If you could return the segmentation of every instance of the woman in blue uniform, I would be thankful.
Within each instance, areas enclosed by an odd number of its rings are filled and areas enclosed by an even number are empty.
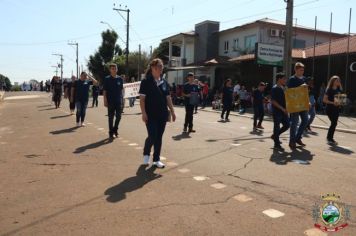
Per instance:
[[[176,117],[174,111],[169,88],[168,82],[161,78],[163,68],[163,64],[162,60],[157,58],[152,60],[149,65],[145,78],[141,83],[139,92],[140,96],[140,106],[142,113],[142,120],[146,125],[148,136],[145,141],[144,151],[143,154],[144,164],[148,165],[150,160],[150,153],[152,146],[154,147],[153,160],[153,166],[160,168],[164,168],[165,166],[160,160],[160,156],[162,143],[162,139],[169,113],[167,107],[168,105],[173,122]]]
[[[227,122],[230,121],[228,117],[232,108],[233,98],[233,90],[232,83],[231,79],[227,79],[224,83],[223,92],[222,90],[222,95],[223,109],[221,115],[221,119],[224,120],[224,115],[226,111],[225,121]]]

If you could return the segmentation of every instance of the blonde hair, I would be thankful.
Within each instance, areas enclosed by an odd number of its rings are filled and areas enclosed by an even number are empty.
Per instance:
[[[328,89],[332,88],[336,80],[340,80],[340,77],[336,75],[335,75],[331,77],[328,82],[327,89]],[[339,87],[342,91],[342,87],[341,82]]]
[[[158,65],[158,64],[162,64],[163,66],[163,62],[160,58],[156,58],[152,60],[149,64],[147,69],[145,73],[146,78],[147,76],[152,74],[152,67]]]
[[[305,67],[303,63],[299,62],[297,62],[294,67],[295,70],[300,68],[304,68]]]

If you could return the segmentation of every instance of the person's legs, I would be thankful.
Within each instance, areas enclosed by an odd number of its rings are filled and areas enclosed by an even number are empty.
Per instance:
[[[273,135],[272,135],[274,142],[274,146],[280,146],[279,135],[280,137],[280,127],[281,119],[283,118],[279,117],[281,116],[275,115],[273,117],[274,126],[273,131]]]
[[[88,103],[87,101],[85,102],[81,102],[82,109],[81,110],[81,122],[83,125],[85,118],[87,105]]]
[[[143,154],[145,156],[150,156],[151,149],[155,142],[158,134],[158,130],[157,125],[158,127],[157,121],[151,120],[149,119],[146,124],[146,125],[148,136],[145,141],[144,149]]]
[[[70,111],[73,112],[74,112],[75,108],[75,102],[70,102],[69,105]]]
[[[221,118],[222,120],[226,111],[226,107],[224,104],[223,109],[221,114]]]
[[[76,102],[75,105],[77,110],[76,113],[76,122],[77,124],[80,122],[81,112],[81,108],[82,110],[81,105],[81,103],[80,102]]]
[[[190,105],[185,105],[185,118],[184,129],[187,129],[189,121],[189,110],[188,106]]]
[[[264,117],[264,108],[263,107],[259,107],[258,109],[259,115],[258,116],[259,122],[258,123],[258,127],[261,127]]]
[[[193,117],[194,107],[193,105],[189,105],[188,108],[189,108],[188,111],[189,115],[188,113],[188,129],[191,130],[193,129]]]
[[[113,105],[109,104],[108,105],[108,115],[109,131],[109,135],[112,136],[113,134],[113,120],[115,111],[115,107]]]
[[[309,117],[308,121],[307,128],[310,129],[310,125],[311,125],[315,117],[316,113],[315,106],[311,106],[310,110],[309,111]]]
[[[156,138],[154,142],[154,147],[153,162],[161,161],[160,160],[160,156],[162,144],[162,139],[164,131],[165,131],[166,121],[158,121],[157,124],[157,134]]]
[[[338,111],[327,109],[326,111],[329,119],[331,122],[328,132],[327,136],[327,140],[330,141],[334,139],[334,133],[336,128],[339,115]]]
[[[299,120],[299,113],[291,113],[290,116],[290,144],[295,144],[296,142],[296,135],[297,127]]]
[[[308,123],[308,111],[303,111],[299,113],[299,114],[301,118],[301,123],[300,123],[296,137],[296,141],[301,140],[302,138],[303,133],[306,128],[306,127]]]
[[[254,110],[253,125],[254,129],[255,128],[257,127],[257,120],[259,116],[259,109],[256,107],[253,108]]]
[[[119,104],[117,105],[115,105],[115,121],[113,129],[113,133],[116,135],[118,135],[118,128],[121,118],[121,105]]]
[[[231,108],[232,107],[228,107],[226,113],[225,119],[228,120],[230,114]]]
[[[289,129],[290,125],[290,121],[288,116],[287,115],[283,115],[281,118],[280,123],[282,123],[282,127],[279,132],[279,136],[280,135]]]

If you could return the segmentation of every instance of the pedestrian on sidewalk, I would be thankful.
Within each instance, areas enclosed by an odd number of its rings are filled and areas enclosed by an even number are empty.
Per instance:
[[[145,78],[141,81],[139,93],[140,95],[140,106],[142,114],[142,119],[146,125],[148,136],[145,141],[144,151],[143,154],[144,164],[148,165],[150,161],[150,154],[152,146],[154,147],[153,160],[153,166],[159,168],[163,168],[166,166],[160,160],[160,156],[162,144],[162,139],[168,118],[170,114],[174,122],[176,118],[170,94],[170,90],[168,82],[161,77],[163,68],[163,63],[161,59],[156,58],[151,61],[146,72]],[[170,113],[168,111],[167,106],[169,107]]]
[[[314,82],[313,78],[309,77],[306,80],[306,82],[308,86],[309,95],[309,99],[310,107],[308,113],[308,121],[306,129],[307,131],[311,132],[311,125],[316,115],[316,98],[314,88]]]
[[[256,129],[264,129],[264,127],[262,125],[262,124],[264,117],[264,103],[265,99],[263,93],[265,89],[266,85],[264,82],[260,82],[258,86],[258,88],[253,91],[252,100],[253,107],[254,113],[253,130],[256,131],[258,130]],[[257,122],[258,119],[258,124]]]
[[[75,102],[73,98],[73,100],[71,99],[72,93],[71,95],[72,91],[72,88],[77,78],[74,76],[72,76],[71,79],[71,81],[68,81],[67,84],[65,91],[65,96],[68,98],[69,102],[69,106],[71,114],[72,115],[74,114],[75,106]],[[74,96],[75,98],[75,95]]]
[[[231,121],[229,119],[229,115],[232,108],[233,98],[233,92],[232,81],[231,79],[227,79],[224,83],[222,94],[223,108],[221,115],[221,120],[224,120],[224,115],[226,111],[225,121],[227,122]]]
[[[93,108],[95,104],[96,107],[98,107],[98,103],[99,89],[99,85],[97,84],[93,84],[92,89],[92,106]]]
[[[306,146],[302,141],[302,135],[308,123],[308,112],[307,110],[305,111],[298,112],[292,113],[290,115],[291,122],[290,133],[290,138],[289,145],[291,149],[295,149],[296,148],[296,144],[298,144],[302,146]],[[290,77],[287,83],[287,87],[290,88],[295,88],[301,86],[308,86],[305,84],[304,69],[304,64],[297,62],[294,67],[295,73],[294,75]],[[301,122],[298,129],[299,117],[300,116],[301,118]]]
[[[326,105],[326,113],[328,117],[331,122],[331,124],[328,131],[327,137],[327,141],[329,145],[337,145],[337,143],[334,139],[334,134],[337,124],[339,116],[340,104],[338,104],[335,100],[335,95],[340,94],[342,90],[342,87],[340,79],[338,76],[332,76],[329,81],[326,90],[323,100],[323,101]]]
[[[285,74],[281,73],[277,73],[276,78],[277,84],[272,88],[271,93],[271,98],[272,108],[273,120],[274,124],[273,133],[271,137],[274,141],[274,149],[283,151],[283,149],[279,138],[281,134],[288,130],[290,126],[289,120],[288,113],[286,109],[286,104],[284,92],[285,86],[287,81],[286,78]],[[282,129],[280,126],[282,123]]]
[[[80,75],[80,79],[75,81],[73,85],[72,86],[72,90],[71,101],[75,101],[76,109],[77,109],[76,116],[76,123],[77,127],[81,126],[85,126],[84,120],[85,120],[86,111],[89,99],[89,93],[90,85],[97,84],[97,82],[94,78],[90,77],[89,80],[87,73],[83,71]]]
[[[244,85],[242,85],[240,90],[239,90],[240,106],[240,112],[238,113],[243,114],[246,112],[246,111],[248,100],[247,101],[248,97],[248,93]]]
[[[122,78],[117,75],[117,65],[113,63],[109,65],[110,75],[106,76],[103,83],[104,105],[108,110],[109,135],[110,140],[115,136],[118,137],[118,128],[121,118],[122,109],[123,103],[123,84],[124,82]],[[115,123],[114,120],[114,115],[115,117]]]
[[[192,133],[196,132],[193,128],[193,116],[194,108],[199,102],[199,91],[198,87],[194,82],[194,74],[190,71],[187,76],[187,78],[188,82],[184,84],[183,93],[183,95],[185,99],[185,109],[186,113],[185,116],[185,120],[183,132],[192,132]]]
[[[60,107],[60,105],[62,94],[62,82],[58,76],[54,76],[51,83],[52,87],[53,97],[53,101],[55,104],[56,109]]]

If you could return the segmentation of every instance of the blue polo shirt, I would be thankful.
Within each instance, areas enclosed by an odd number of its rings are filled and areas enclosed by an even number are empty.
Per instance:
[[[185,83],[183,89],[184,94],[191,95],[191,97],[185,97],[185,104],[188,105],[192,102],[194,103],[198,101],[195,101],[195,100],[199,99],[199,89],[198,85],[195,84]],[[192,101],[193,99],[194,101]]]
[[[254,107],[258,107],[263,109],[263,102],[264,98],[263,94],[259,89],[255,89],[253,92],[253,105]]]
[[[284,108],[286,108],[286,104],[284,90],[280,87],[277,85],[276,85],[272,88],[271,93],[271,100],[275,101],[276,102],[281,106]],[[273,115],[277,116],[281,116],[284,115],[284,112],[278,108],[272,105],[272,109]]]
[[[162,121],[166,122],[168,117],[167,98],[170,94],[170,88],[167,81],[161,78],[157,83],[153,76],[149,76],[141,81],[139,92],[140,96],[145,96],[145,108],[148,118],[149,119],[153,119]]]
[[[111,75],[104,77],[103,86],[103,90],[106,91],[107,99],[108,104],[113,105],[121,105],[122,101],[123,82],[122,78],[118,76],[114,77],[111,76]]]
[[[304,76],[300,78],[299,78],[294,75],[290,77],[288,81],[287,86],[289,88],[295,88],[300,86],[304,84],[305,82],[305,78]]]
[[[89,98],[89,91],[90,85],[94,84],[93,83],[92,81],[86,80],[83,81],[79,79],[78,81],[77,79],[73,85],[75,89],[75,92],[76,102],[88,102]]]

